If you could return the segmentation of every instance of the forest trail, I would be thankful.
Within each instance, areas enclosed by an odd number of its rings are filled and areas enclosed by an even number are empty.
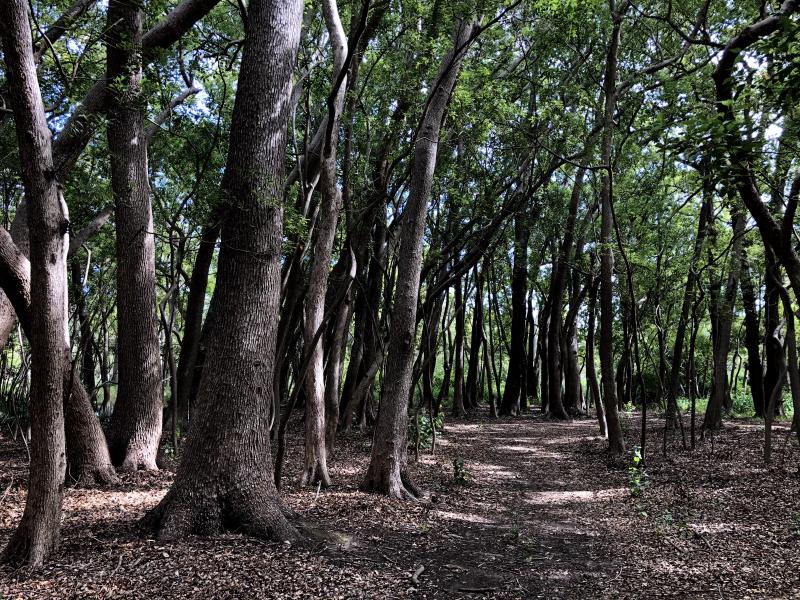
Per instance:
[[[136,521],[164,495],[171,481],[171,473],[129,475],[115,490],[67,490],[62,547],[49,565],[36,572],[0,570],[0,597],[27,598],[168,598],[197,594],[208,598],[790,598],[800,592],[796,546],[800,533],[800,485],[792,465],[798,454],[780,453],[766,483],[760,462],[759,429],[748,423],[735,423],[718,435],[712,450],[710,439],[692,452],[674,452],[670,459],[652,455],[644,495],[633,498],[625,462],[610,464],[593,420],[586,419],[563,423],[528,415],[520,418],[492,420],[484,417],[447,422],[433,457],[425,450],[411,468],[435,501],[412,505],[358,492],[370,445],[358,431],[344,436],[331,463],[334,486],[327,492],[299,488],[296,481],[302,455],[302,437],[290,436],[285,495],[290,506],[310,522],[342,534],[343,547],[292,548],[233,535],[163,545],[143,536]],[[0,508],[0,538],[9,535],[24,506],[25,451],[3,436],[0,487],[5,492]],[[464,486],[454,482],[453,460],[462,457],[468,480]],[[637,422],[625,419],[627,440],[634,439]],[[658,423],[651,428],[651,443],[660,449]],[[748,556],[740,551],[746,540],[755,551]]]

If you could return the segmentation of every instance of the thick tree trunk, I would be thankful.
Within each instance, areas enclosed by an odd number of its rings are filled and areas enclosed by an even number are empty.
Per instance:
[[[397,284],[381,403],[374,434],[369,466],[362,486],[365,490],[386,494],[395,498],[406,499],[415,498],[419,492],[406,473],[407,409],[413,368],[416,315],[422,260],[423,240],[428,200],[433,183],[440,130],[445,111],[454,88],[464,54],[470,42],[475,25],[470,21],[457,20],[453,49],[446,55],[431,89],[426,112],[416,137],[409,192],[400,234]]]
[[[109,429],[109,448],[113,463],[124,470],[157,469],[156,458],[162,428],[162,403],[159,367],[159,346],[155,294],[155,250],[142,103],[142,57],[143,13],[137,5],[120,0],[111,0],[108,7],[107,54],[108,79],[116,84],[110,87],[107,134],[111,161],[111,183],[115,204],[117,275],[117,304],[119,367],[118,393]]]
[[[516,214],[514,221],[514,234],[515,238],[514,253],[514,260],[512,274],[512,294],[511,337],[509,357],[509,364],[502,401],[500,408],[500,415],[506,416],[511,415],[519,411],[520,397],[525,391],[522,387],[522,376],[525,360],[525,335],[526,305],[528,274],[527,251],[529,232],[528,214]]]
[[[66,239],[69,223],[65,203],[54,178],[51,140],[38,83],[26,3],[21,0],[10,0],[0,4],[0,22],[8,88],[12,102],[24,189],[29,206],[28,223],[31,234],[31,316],[37,327],[31,332],[31,391],[30,395],[31,435],[30,479],[24,512],[1,557],[3,562],[24,563],[38,567],[57,548],[59,541],[64,476],[66,466],[63,403],[63,369],[68,361]]]
[[[208,348],[197,400],[197,407],[174,484],[159,505],[145,519],[161,540],[180,538],[192,533],[213,534],[226,529],[243,531],[250,534],[285,539],[297,537],[297,531],[284,517],[285,510],[275,488],[269,439],[269,412],[272,402],[275,359],[275,339],[281,285],[280,268],[282,233],[281,203],[287,123],[292,85],[292,73],[299,43],[303,4],[301,0],[278,3],[254,0],[249,4],[247,32],[231,126],[229,153],[223,183],[224,207],[217,281],[212,301],[216,315],[208,337]]]

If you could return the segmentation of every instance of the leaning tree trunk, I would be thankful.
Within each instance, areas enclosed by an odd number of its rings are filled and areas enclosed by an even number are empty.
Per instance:
[[[194,533],[210,535],[227,529],[286,540],[299,535],[288,520],[274,484],[270,442],[269,410],[272,403],[275,357],[275,339],[281,283],[280,274],[283,171],[293,69],[298,48],[303,2],[298,0],[275,3],[264,0],[253,0],[249,6],[247,31],[231,125],[229,152],[222,186],[224,202],[217,281],[212,300],[217,314],[208,336],[208,346],[192,424],[173,487],[145,519],[161,540],[175,539]]]
[[[63,366],[68,361],[66,239],[69,224],[66,206],[54,178],[51,140],[38,83],[26,3],[21,0],[9,0],[0,4],[0,31],[2,37],[8,89],[14,112],[15,127],[19,149],[22,179],[28,204],[28,223],[31,234],[31,316],[37,327],[31,332],[31,388],[30,392],[31,438],[30,475],[26,503],[22,518],[2,555],[2,562],[23,563],[38,567],[58,547],[65,468],[65,444],[63,402]]]
[[[427,210],[427,203],[432,187],[442,120],[456,81],[464,54],[471,40],[475,24],[471,22],[458,19],[452,50],[446,55],[431,89],[426,111],[416,137],[409,192],[400,233],[397,283],[382,391],[382,398],[374,434],[370,462],[362,487],[366,490],[385,494],[398,499],[414,499],[419,493],[406,471],[407,429],[407,408],[413,369],[416,316],[422,261],[423,239]]]
[[[347,51],[347,41],[341,22],[335,0],[326,0],[322,2],[325,21],[331,38],[334,60],[332,79],[334,84],[339,83],[339,89],[334,91],[333,110],[328,113],[328,134],[324,140],[319,184],[322,197],[315,231],[314,250],[305,302],[305,319],[303,332],[305,351],[310,357],[309,367],[305,379],[306,396],[304,465],[301,480],[302,485],[320,484],[327,488],[331,482],[328,474],[325,417],[324,349],[316,330],[323,326],[329,267],[342,199],[336,180],[336,148],[338,141],[338,124],[343,105],[346,86],[346,74],[342,81],[337,81],[344,68]],[[338,401],[338,381],[328,383],[335,386]],[[338,355],[332,358],[338,363]]]
[[[155,291],[155,251],[144,126],[141,49],[144,17],[139,5],[121,0],[110,0],[108,9],[107,52],[107,72],[109,81],[121,80],[121,85],[109,86],[110,94],[107,131],[111,168],[111,185],[115,201],[117,276],[117,303],[119,370],[118,394],[109,429],[109,445],[112,461],[124,470],[157,469],[156,458],[162,428],[162,407]]]

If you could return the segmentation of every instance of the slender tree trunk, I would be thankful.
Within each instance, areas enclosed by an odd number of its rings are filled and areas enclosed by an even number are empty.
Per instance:
[[[465,306],[463,288],[463,282],[457,279],[454,286],[455,292],[455,337],[454,356],[453,360],[454,366],[454,387],[452,412],[454,416],[461,417],[465,416],[464,395],[464,348],[465,326]]]
[[[406,472],[407,410],[413,367],[417,303],[422,262],[423,240],[428,201],[432,187],[438,149],[439,135],[444,114],[453,91],[464,54],[470,42],[475,25],[472,21],[457,20],[453,48],[445,57],[432,87],[429,102],[415,141],[409,192],[400,234],[397,285],[385,374],[382,387],[382,398],[374,434],[369,466],[362,486],[365,490],[385,494],[398,499],[414,499],[420,493]]]
[[[585,361],[587,382],[596,411],[601,436],[606,438],[607,434],[604,406],[600,392],[600,387],[597,378],[595,363],[595,353],[596,309],[599,281],[591,281],[589,285],[588,318],[586,338]]]
[[[475,299],[473,309],[473,315],[468,369],[466,389],[466,403],[471,411],[478,407],[479,396],[482,397],[482,389],[479,395],[480,355],[483,336],[483,274],[476,265],[474,269],[475,284]]]
[[[111,183],[115,204],[117,272],[117,303],[119,370],[118,392],[109,430],[109,447],[113,463],[125,470],[156,469],[156,457],[162,428],[162,402],[159,366],[159,346],[155,294],[155,251],[142,103],[142,58],[143,12],[137,5],[121,0],[110,0],[108,9],[107,52],[107,72],[109,80],[116,83],[110,87],[107,134],[111,163]]]
[[[758,313],[756,306],[756,293],[754,289],[746,245],[742,244],[739,250],[740,256],[740,285],[744,312],[745,332],[745,345],[747,352],[747,374],[756,417],[764,417],[764,396],[765,386],[760,354],[760,344],[761,340]]]
[[[527,250],[529,234],[529,226],[526,214],[517,214],[514,219],[514,235],[515,239],[512,278],[511,337],[509,357],[509,367],[499,413],[504,416],[509,416],[519,411],[520,396],[526,392],[522,387],[522,375],[525,359],[525,337],[526,303],[528,277]]]
[[[211,306],[216,315],[208,337],[208,347],[197,399],[197,409],[172,488],[145,520],[161,540],[177,539],[193,533],[212,535],[226,529],[286,540],[297,537],[275,488],[269,439],[269,412],[272,402],[275,360],[275,339],[281,285],[282,197],[286,135],[294,65],[299,42],[303,5],[301,0],[278,3],[254,0],[249,3],[248,24],[231,126],[229,151],[222,187],[224,200],[218,273]]]
[[[204,226],[191,275],[183,325],[183,334],[177,368],[177,405],[179,428],[184,428],[190,417],[191,393],[196,375],[197,362],[200,349],[202,326],[209,272],[212,262],[219,231],[218,224]]]
[[[605,97],[602,160],[606,170],[601,193],[601,223],[600,246],[601,267],[600,302],[601,315],[600,330],[600,345],[599,349],[604,400],[610,453],[614,455],[623,454],[625,447],[618,412],[614,383],[613,358],[613,329],[615,319],[613,301],[613,283],[614,261],[612,242],[613,214],[612,210],[613,188],[613,170],[612,166],[613,150],[614,117],[617,101],[616,81],[617,77],[617,65],[623,13],[614,11],[612,33],[607,55],[604,79],[604,93]]]
[[[736,292],[739,281],[739,269],[740,259],[738,255],[738,242],[734,242],[734,249],[729,260],[728,276],[724,293],[720,299],[718,309],[716,333],[716,343],[714,349],[714,384],[712,394],[707,407],[703,425],[703,429],[717,429],[721,427],[722,421],[722,411],[728,392],[728,355],[730,350],[731,332],[734,315]],[[734,218],[733,232],[735,237],[741,235],[744,230],[744,220],[738,213]]]

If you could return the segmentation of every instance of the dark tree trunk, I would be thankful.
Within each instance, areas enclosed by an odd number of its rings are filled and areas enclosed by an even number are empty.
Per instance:
[[[758,312],[756,305],[756,293],[754,289],[746,245],[742,244],[739,250],[740,256],[740,285],[744,312],[745,332],[745,345],[747,352],[747,374],[756,417],[764,417],[764,378],[760,356],[760,345],[761,339]]]
[[[607,55],[603,86],[605,95],[602,164],[606,166],[601,195],[601,212],[600,255],[601,269],[600,306],[601,314],[599,351],[609,446],[609,452],[613,455],[623,454],[625,448],[621,425],[619,419],[614,384],[613,357],[613,329],[615,319],[613,301],[613,283],[614,261],[612,245],[613,211],[612,207],[613,195],[613,170],[612,165],[613,149],[614,117],[617,101],[616,81],[617,77],[617,65],[623,12],[614,12],[612,16],[613,26]]]
[[[72,287],[74,291],[77,318],[79,327],[79,346],[77,356],[81,364],[80,377],[86,390],[91,396],[95,389],[95,366],[93,348],[94,350],[93,338],[86,301],[86,297],[83,288],[81,264],[76,258],[72,258],[71,266]]]
[[[711,215],[712,207],[708,191],[704,196],[698,219],[697,231],[685,287],[682,305],[676,329],[667,393],[667,419],[666,424],[669,428],[677,417],[677,400],[680,381],[680,371],[683,360],[683,354],[686,330],[689,319],[689,314],[694,300],[698,266]]]
[[[212,225],[206,225],[203,229],[190,280],[183,325],[183,335],[177,369],[177,405],[179,428],[184,429],[190,418],[191,393],[196,375],[197,362],[201,339],[203,317],[209,272],[213,259],[216,243],[219,236],[219,228],[216,223]]]
[[[463,288],[464,282],[457,280],[454,285],[455,293],[455,334],[454,355],[453,359],[454,367],[454,386],[452,412],[454,416],[461,417],[465,416],[464,395],[464,348],[465,326],[465,306]]]
[[[474,269],[475,285],[475,300],[473,308],[473,315],[466,389],[466,405],[471,410],[477,408],[480,396],[479,391],[480,356],[483,333],[483,274],[476,265]]]
[[[708,404],[703,425],[703,429],[718,429],[722,423],[722,410],[725,404],[728,391],[728,356],[730,349],[731,333],[734,315],[736,292],[738,285],[740,260],[736,248],[734,248],[729,262],[728,275],[724,293],[719,300],[716,323],[716,342],[714,346],[714,384],[711,397]],[[734,236],[740,236],[744,231],[744,220],[739,214],[733,216],[734,221],[733,228]],[[735,241],[735,246],[739,243]]]
[[[600,392],[600,387],[597,378],[595,363],[595,343],[594,345],[596,326],[596,307],[599,284],[599,280],[589,282],[589,289],[588,312],[588,320],[586,338],[586,353],[585,360],[587,384],[595,407],[601,436],[606,437],[607,432],[604,407]]]
[[[499,413],[504,416],[509,416],[519,411],[520,397],[525,391],[522,387],[522,377],[525,361],[525,337],[526,303],[528,277],[527,250],[529,234],[529,226],[527,214],[517,214],[514,219],[514,259],[511,284],[512,292],[511,338],[509,356],[509,364],[502,401]]]
[[[471,40],[475,24],[457,19],[453,48],[445,57],[431,89],[432,93],[415,142],[409,192],[400,234],[397,284],[382,392],[382,398],[374,434],[370,462],[362,487],[368,491],[383,493],[395,498],[406,499],[417,497],[418,491],[406,473],[407,407],[412,378],[418,295],[422,262],[423,240],[428,201],[432,186],[438,148],[439,135],[444,114],[456,82],[464,54]]]
[[[226,530],[238,530],[254,535],[283,539],[297,538],[298,533],[284,516],[286,512],[275,487],[269,438],[269,412],[272,402],[275,360],[275,339],[281,285],[282,197],[286,135],[294,65],[298,47],[303,8],[302,0],[278,3],[256,0],[249,4],[247,32],[231,126],[229,153],[222,186],[224,199],[218,274],[212,301],[215,318],[208,336],[208,347],[192,425],[173,486],[146,518],[160,540],[176,539],[194,533],[209,535]]]
[[[111,185],[115,203],[117,278],[117,303],[119,370],[118,392],[109,430],[109,449],[113,463],[124,470],[157,469],[156,458],[162,428],[162,405],[155,292],[155,250],[144,125],[142,81],[142,58],[143,12],[137,5],[121,0],[110,0],[107,18],[107,77],[116,84],[110,87],[107,134],[111,163]]]
[[[31,388],[30,392],[31,438],[30,475],[24,512],[2,555],[2,561],[40,566],[59,544],[63,489],[66,464],[63,404],[63,374],[65,364],[69,363],[67,321],[66,235],[69,223],[65,204],[54,179],[51,137],[46,120],[37,78],[26,2],[10,0],[0,4],[0,22],[8,88],[13,108],[24,189],[29,206],[28,223],[31,234],[31,317],[37,326],[31,332]]]
[[[534,400],[539,398],[539,391],[538,384],[539,380],[538,353],[538,328],[534,320],[533,303],[533,292],[528,296],[527,311],[527,318],[526,322],[528,334],[527,332],[526,377],[526,395]]]

